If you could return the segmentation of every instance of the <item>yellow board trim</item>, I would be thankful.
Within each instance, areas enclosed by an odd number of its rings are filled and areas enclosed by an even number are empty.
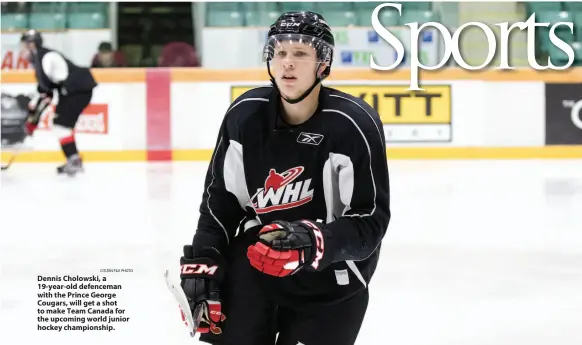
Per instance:
[[[558,83],[582,83],[582,67],[573,67],[566,70],[560,71],[545,70],[539,71],[529,68],[521,68],[513,70],[494,70],[488,69],[480,71],[467,71],[460,68],[447,68],[431,71],[419,70],[419,81],[458,81],[463,80],[497,82],[535,82]],[[229,82],[235,84],[239,82],[263,82],[268,84],[269,78],[266,68],[260,68],[216,70],[203,68],[173,68],[169,69],[172,82]],[[325,81],[406,81],[410,80],[410,69],[405,68],[388,71],[379,71],[368,68],[333,68],[330,77]],[[92,71],[98,83],[146,83],[146,68],[97,68]],[[2,83],[36,83],[35,77],[32,70],[9,70],[0,72],[0,79]]]
[[[143,150],[136,150],[132,151],[89,151],[81,152],[80,154],[85,162],[120,162],[143,161],[147,161],[147,151]],[[15,162],[41,163],[56,162],[64,162],[65,158],[61,151],[36,151],[34,152],[23,152],[17,155]],[[7,161],[13,155],[9,152],[0,152],[1,157],[3,162]]]
[[[570,146],[519,147],[423,147],[415,148],[409,147],[388,148],[387,154],[389,160],[405,160],[409,159],[426,160],[461,159],[542,159],[582,159],[582,145],[574,145]],[[81,153],[85,162],[140,162],[147,161],[147,151],[143,150],[133,151],[86,151]],[[23,152],[16,157],[16,162],[36,163],[59,162],[64,161],[64,157],[60,151]],[[212,158],[212,150],[172,150],[172,161],[200,161],[207,162]],[[12,155],[8,151],[0,153],[3,162],[7,161]]]
[[[191,150],[184,149],[180,150],[172,150],[172,159],[175,161],[210,161],[212,157],[213,150],[209,149],[205,150],[202,149],[198,150]]]
[[[146,83],[146,69],[138,68],[121,68],[117,69],[111,68],[103,68],[101,69],[93,69],[92,72],[97,83]],[[1,78],[0,81],[5,84],[36,83],[36,78],[32,69],[26,70],[16,70],[2,71],[0,74]]]
[[[423,160],[440,159],[541,159],[582,159],[582,144],[575,146],[554,146],[532,147],[439,147],[429,148],[425,147],[419,148],[391,148],[387,150],[388,159],[419,159]]]

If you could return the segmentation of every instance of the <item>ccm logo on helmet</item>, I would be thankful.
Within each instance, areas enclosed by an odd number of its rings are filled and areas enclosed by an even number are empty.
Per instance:
[[[291,22],[287,23],[285,22],[281,22],[280,25],[282,27],[293,27],[300,26],[301,23],[295,22]]]
[[[183,264],[185,265],[181,265],[181,273],[184,274],[203,274],[214,275],[218,269],[218,266],[214,265],[215,266],[210,266],[202,264]]]

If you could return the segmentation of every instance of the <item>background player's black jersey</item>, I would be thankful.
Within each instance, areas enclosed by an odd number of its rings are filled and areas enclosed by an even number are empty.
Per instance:
[[[367,286],[376,268],[382,239],[387,229],[390,218],[389,179],[383,126],[377,113],[364,101],[334,89],[322,87],[317,111],[310,119],[300,125],[290,126],[282,122],[280,96],[273,87],[262,87],[248,91],[233,102],[223,121],[206,178],[198,228],[193,241],[194,248],[213,246],[225,254],[231,239],[244,233],[244,228],[239,231],[239,224],[255,217],[264,225],[276,220],[294,221],[303,219],[323,220],[333,236],[325,242],[324,261],[332,263],[316,272],[301,271],[294,275],[282,278],[270,276],[257,271],[257,277],[264,282],[278,303],[295,307],[331,304],[346,299]],[[256,234],[245,233],[252,241],[256,241]]]
[[[44,48],[46,47],[38,47],[36,52],[32,57],[32,62],[37,80],[38,84],[37,91],[40,93],[49,93],[56,88],[60,94],[70,95],[71,94],[91,92],[97,85],[97,84],[89,68],[77,66],[63,55],[55,50]],[[45,70],[43,64],[43,60],[48,53],[55,53],[59,55],[59,57],[65,61],[67,68],[65,79],[57,83],[51,79]]]

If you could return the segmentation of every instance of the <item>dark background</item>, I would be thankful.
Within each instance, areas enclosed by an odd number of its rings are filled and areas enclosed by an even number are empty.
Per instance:
[[[568,84],[546,84],[546,108],[545,112],[546,116],[546,145],[573,145],[582,144],[582,130],[575,126],[571,119],[571,107],[565,107],[563,101],[567,100],[576,102],[582,100],[582,83],[575,84],[572,83]]]

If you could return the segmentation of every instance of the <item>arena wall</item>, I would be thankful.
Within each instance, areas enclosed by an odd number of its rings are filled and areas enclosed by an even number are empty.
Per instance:
[[[387,142],[387,151],[389,159],[481,159],[582,158],[582,67],[561,72],[528,70],[468,72],[457,69],[423,72],[420,76],[424,92],[412,94],[408,90],[409,71],[379,72],[367,68],[335,69],[325,84],[362,97],[377,108],[383,121]],[[92,104],[84,113],[76,129],[79,148],[86,161],[127,161],[208,160],[211,156],[217,133],[225,112],[233,99],[250,87],[269,84],[265,69],[225,70],[195,69],[157,69],[97,69],[93,71],[99,84],[94,93]],[[50,109],[43,116],[41,128],[33,138],[34,151],[20,156],[19,161],[42,162],[63,160],[57,141],[50,131],[52,113]],[[2,71],[2,93],[15,94],[36,92],[34,76],[30,70]]]

